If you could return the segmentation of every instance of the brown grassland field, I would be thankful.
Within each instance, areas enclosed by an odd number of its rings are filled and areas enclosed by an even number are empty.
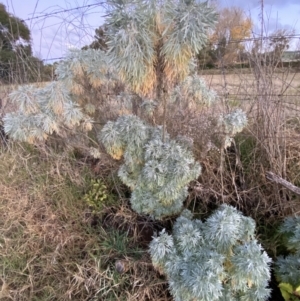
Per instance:
[[[223,92],[226,84],[229,93],[236,94],[250,95],[255,94],[255,84],[256,80],[253,74],[249,72],[245,72],[242,68],[241,70],[234,72],[236,73],[222,74],[213,74],[209,74],[209,71],[203,71],[202,77],[203,76],[207,83],[211,84],[211,87],[221,93]],[[274,93],[283,93],[282,88],[288,86],[288,90],[285,90],[285,94],[300,94],[300,71],[289,72],[288,70],[283,70],[280,72],[276,72],[272,78],[273,82]]]
[[[47,142],[36,145],[14,142],[2,136],[0,158],[0,301],[59,301],[66,300],[83,301],[102,300],[154,301],[173,300],[168,291],[167,279],[153,268],[148,251],[148,245],[153,235],[164,228],[171,229],[174,217],[159,223],[146,216],[141,216],[132,211],[129,203],[130,191],[119,180],[117,174],[120,163],[109,157],[100,144],[101,159],[93,159],[84,150],[68,147],[56,136]],[[178,133],[193,137],[195,156],[202,166],[202,174],[190,187],[190,194],[184,206],[193,210],[197,218],[205,218],[221,203],[233,204],[246,215],[253,217],[256,221],[258,238],[269,255],[274,258],[285,251],[276,229],[285,217],[300,212],[300,197],[280,185],[266,179],[266,172],[271,171],[299,187],[300,184],[300,71],[278,69],[254,75],[252,71],[235,70],[224,74],[220,71],[203,71],[202,75],[209,86],[220,94],[218,105],[202,109],[199,115],[187,104],[179,119],[177,110],[168,110],[167,128],[172,136]],[[241,108],[247,111],[248,127],[235,137],[235,142],[227,151],[220,150],[220,134],[215,129],[218,114],[235,108]],[[104,185],[102,191],[103,200],[96,209],[88,204],[85,196],[91,189],[91,181],[97,179]],[[8,94],[15,87],[2,85],[0,93],[1,105],[1,116],[15,109],[8,99]],[[282,300],[275,279],[272,278],[273,295],[271,300]],[[100,121],[110,119],[109,112],[114,111],[107,103],[103,103],[101,109],[108,116]],[[89,136],[93,140],[99,127]]]

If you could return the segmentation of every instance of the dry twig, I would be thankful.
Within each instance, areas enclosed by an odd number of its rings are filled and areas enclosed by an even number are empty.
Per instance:
[[[300,196],[300,188],[294,185],[286,180],[271,172],[266,172],[266,177],[269,181],[274,182],[283,186],[289,190]]]

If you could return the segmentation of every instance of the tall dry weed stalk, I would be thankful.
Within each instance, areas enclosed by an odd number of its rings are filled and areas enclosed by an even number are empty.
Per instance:
[[[241,63],[250,67],[241,69],[238,65],[230,67],[223,65],[218,70],[210,71],[203,71],[205,80],[219,93],[223,105],[217,109],[226,113],[234,107],[241,108],[246,111],[249,122],[247,128],[241,133],[232,146],[220,154],[220,161],[223,157],[225,167],[222,171],[218,170],[215,160],[219,160],[215,153],[209,152],[203,163],[205,167],[201,178],[203,187],[200,197],[211,201],[231,203],[247,214],[254,216],[284,216],[299,209],[295,196],[280,186],[269,182],[265,176],[266,171],[271,171],[293,183],[299,185],[299,155],[299,120],[297,116],[299,109],[299,103],[297,99],[299,92],[299,76],[297,69],[291,64],[283,63],[281,58],[291,42],[290,33],[280,30],[271,35],[264,33],[262,39],[255,38],[252,43],[248,42],[247,47],[248,52],[241,57]]]
[[[282,53],[288,48],[289,40],[285,35],[288,33],[280,31],[269,37],[267,45],[261,41],[255,43],[249,56],[250,68],[255,80],[254,92],[256,95],[254,105],[255,111],[253,115],[255,122],[252,127],[251,131],[256,140],[257,147],[261,153],[261,162],[264,167],[285,178],[287,177],[287,133],[286,122],[291,112],[287,109],[284,94],[288,92],[293,80],[293,76],[291,77],[291,69],[287,68],[282,68],[281,63]],[[280,194],[277,188],[277,193],[273,194],[277,203],[286,202],[288,197],[283,189]]]

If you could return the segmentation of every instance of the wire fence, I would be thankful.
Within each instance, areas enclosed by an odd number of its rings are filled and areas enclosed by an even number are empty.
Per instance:
[[[67,13],[73,11],[78,11],[81,9],[87,8],[98,7],[106,3],[104,2],[100,2],[96,3],[87,5],[80,6],[68,9],[64,9],[56,11],[49,13],[41,14],[41,15],[28,18],[24,19],[21,19],[22,22],[30,21],[40,19],[44,19],[53,16],[55,16],[62,13]]]
[[[247,42],[252,42],[264,40],[268,40],[276,38],[282,38],[282,35],[271,35],[269,36],[257,37],[241,39],[232,39],[227,41],[227,44],[235,44]],[[66,56],[62,56],[60,57],[56,57],[52,58],[42,59],[42,61],[49,61],[62,60],[66,58]],[[284,38],[289,39],[299,39],[300,42],[300,32],[299,34],[289,35],[285,35]],[[217,46],[220,44],[218,43],[212,43],[213,46]],[[299,59],[300,61],[300,58]]]
[[[99,7],[103,7],[107,3],[104,1],[100,1],[96,3],[83,5],[71,8],[65,9],[60,9],[47,13],[41,14],[37,16],[33,16],[25,19],[21,19],[23,23],[36,20],[45,20],[52,17],[58,16],[62,14],[78,11],[80,14],[82,10],[91,9]],[[273,34],[262,36],[259,34],[253,34],[253,37],[251,37],[240,39],[231,39],[227,41],[227,44],[236,44],[261,41],[259,42],[266,41],[272,39],[278,39],[283,38],[282,34],[280,35]],[[289,40],[298,39],[300,40],[300,33],[294,33],[292,34],[284,34],[284,38]],[[45,58],[41,60],[44,62],[58,61],[66,58],[66,56],[59,56],[55,57]],[[219,42],[215,42],[211,44],[217,48],[220,44]],[[103,18],[107,16],[107,12],[106,14],[99,15],[99,18]],[[67,17],[63,17],[63,22],[67,20]]]
[[[17,78],[16,74],[21,71],[26,74],[26,69],[36,69],[36,75],[41,78],[40,74],[43,72],[41,70],[44,64],[51,64],[63,60],[67,58],[67,56],[56,56],[52,57],[39,59],[37,62],[27,61],[23,59],[12,62],[0,62],[0,76],[10,68],[12,68],[10,78]],[[103,8],[107,3],[104,1],[97,1],[99,2],[68,8],[60,9],[56,9],[48,13],[44,13],[20,20],[23,22],[30,22],[39,20],[44,21],[52,17],[62,17],[59,15],[69,14],[72,12],[77,12],[81,15],[91,9],[98,8]],[[261,41],[266,41],[270,39],[283,38],[282,34],[278,35],[274,35],[270,35],[262,36],[256,35],[250,38],[238,39],[232,39],[227,41],[227,45],[228,44],[236,43],[235,44],[252,42]],[[284,34],[284,38],[288,40],[294,40],[300,39],[300,33]],[[239,69],[235,69],[234,66],[227,69],[226,68],[226,72],[236,73]],[[216,68],[216,73],[224,75],[224,68]],[[300,59],[299,62],[299,68],[293,68],[292,72],[298,73],[300,70]],[[72,22],[72,20],[68,21],[68,17],[63,17],[61,22]],[[231,96],[244,97],[249,97],[249,95],[237,95],[231,94]],[[107,16],[107,14],[100,14],[99,18]],[[216,48],[220,43],[213,43]],[[271,96],[278,96],[277,94]],[[52,76],[54,75],[52,70]]]

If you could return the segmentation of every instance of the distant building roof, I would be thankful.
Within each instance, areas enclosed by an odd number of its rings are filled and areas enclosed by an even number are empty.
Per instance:
[[[282,60],[283,62],[296,61],[300,61],[300,51],[284,51],[282,55]]]

